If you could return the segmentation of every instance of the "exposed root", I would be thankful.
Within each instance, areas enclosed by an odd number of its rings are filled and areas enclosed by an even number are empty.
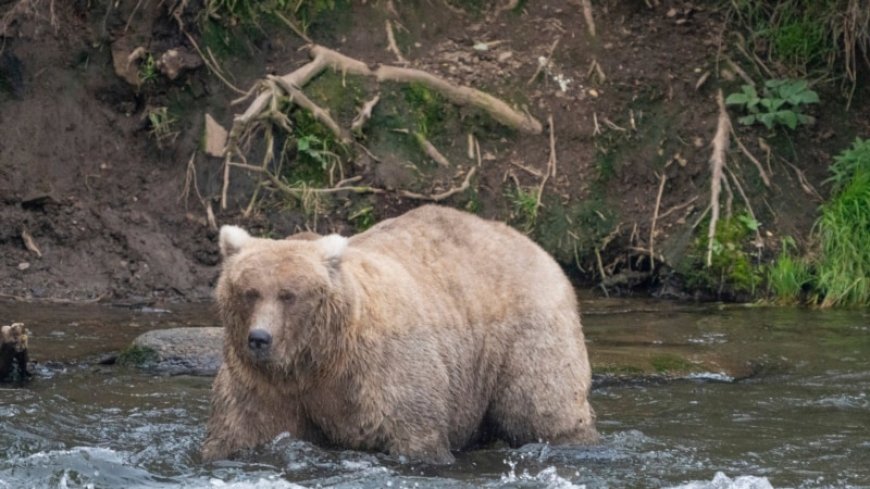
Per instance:
[[[311,113],[314,118],[328,128],[335,136],[340,141],[345,144],[349,144],[352,140],[351,136],[340,127],[333,119],[327,110],[320,107],[312,101],[300,90],[280,77],[268,76],[267,79],[273,81],[285,91],[290,97],[292,102]],[[280,94],[275,94],[275,97],[280,97]]]
[[[663,171],[660,177],[660,181],[653,215],[651,223],[649,241],[649,247],[650,265],[651,269],[655,269],[655,249],[654,249],[656,225],[659,217],[659,211],[663,194],[663,192],[667,178],[666,174]]]
[[[557,162],[556,155],[554,130],[554,120],[551,113],[548,117],[550,150],[548,162],[546,171],[537,192],[537,197],[533,215],[537,216],[542,203],[542,199],[545,186],[548,180],[551,176],[556,177],[556,168]]]
[[[468,172],[463,182],[460,186],[449,189],[439,194],[427,195],[406,191],[400,191],[400,195],[407,198],[437,202],[444,200],[456,194],[463,192],[469,188],[471,179],[474,175],[476,173],[477,167],[472,167]]]
[[[349,74],[374,78],[379,82],[418,83],[442,95],[453,104],[478,108],[485,111],[495,120],[509,127],[538,135],[542,130],[541,123],[527,113],[515,110],[503,101],[477,89],[456,85],[425,71],[401,67],[382,65],[372,68],[362,62],[321,46],[313,45],[308,50],[313,60],[285,76],[268,76],[238,101],[246,100],[256,89],[260,91],[242,114],[236,116],[228,138],[224,166],[223,188],[221,194],[221,208],[226,209],[231,167],[239,167],[263,173],[276,188],[289,194],[297,194],[301,192],[280,182],[267,168],[274,156],[272,145],[267,143],[262,167],[248,165],[244,157],[243,148],[250,144],[252,136],[260,130],[265,131],[267,142],[272,139],[272,124],[292,133],[290,120],[282,109],[287,99],[299,107],[308,111],[334,134],[338,140],[345,144],[353,143],[352,133],[338,125],[328,112],[309,99],[300,89],[326,69],[331,69],[345,76]],[[449,166],[448,160],[422,135],[414,134],[422,149],[441,166]],[[370,117],[378,96],[364,105],[351,127],[353,133],[359,133]],[[350,188],[339,189],[308,189],[306,195],[316,191],[328,193],[334,191],[346,191]],[[363,192],[381,191],[365,187],[358,187]]]
[[[394,129],[393,131],[413,136],[421,149],[425,154],[439,165],[445,167],[451,167],[449,160],[420,132],[413,132],[407,129]]]
[[[359,110],[357,115],[352,122],[351,127],[351,132],[356,135],[360,135],[365,124],[371,119],[374,108],[380,100],[380,94],[376,94],[375,97],[365,103]]]
[[[719,206],[719,199],[723,178],[723,171],[726,161],[726,153],[729,143],[729,137],[731,130],[731,124],[724,101],[721,89],[717,92],[717,103],[719,107],[719,114],[716,132],[713,141],[713,149],[710,160],[712,176],[711,181],[711,195],[710,200],[711,218],[708,230],[708,242],[706,260],[707,267],[712,266],[713,245],[720,211]]]
[[[386,33],[388,41],[388,50],[394,54],[396,58],[398,63],[405,65],[409,64],[408,60],[403,56],[397,45],[392,24],[392,23],[388,18],[385,22]]]
[[[594,21],[593,12],[590,0],[579,0],[583,11],[584,18],[586,22],[589,33],[592,38],[596,37],[596,27]]]
[[[759,160],[746,148],[740,140],[735,133],[732,128],[731,132],[733,136],[734,140],[738,147],[745,156],[756,166],[763,181],[766,187],[770,188],[771,184],[768,176]]]

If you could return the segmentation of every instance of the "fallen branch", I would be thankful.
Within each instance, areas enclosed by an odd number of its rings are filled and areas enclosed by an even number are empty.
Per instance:
[[[711,196],[710,200],[711,218],[708,230],[708,242],[706,258],[706,266],[710,267],[712,263],[713,244],[715,239],[716,227],[719,217],[719,198],[723,177],[723,170],[726,160],[726,153],[729,142],[729,135],[731,131],[731,124],[724,101],[721,89],[717,92],[717,102],[719,109],[717,128],[713,141],[713,149],[710,160],[712,176],[711,183]]]
[[[406,191],[400,191],[400,195],[404,197],[419,200],[425,200],[434,202],[438,202],[446,199],[456,194],[463,192],[469,188],[471,179],[474,175],[476,173],[477,167],[472,167],[467,174],[463,182],[459,187],[455,187],[438,194],[427,195]]]

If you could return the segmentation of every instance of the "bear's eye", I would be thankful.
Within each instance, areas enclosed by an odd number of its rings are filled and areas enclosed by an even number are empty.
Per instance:
[[[278,295],[279,300],[288,304],[295,302],[296,296],[292,291],[282,290]]]
[[[259,292],[255,289],[248,289],[243,292],[243,297],[248,301],[256,301],[260,296]]]

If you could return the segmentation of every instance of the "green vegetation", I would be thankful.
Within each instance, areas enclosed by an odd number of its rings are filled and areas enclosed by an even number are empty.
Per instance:
[[[373,206],[366,203],[365,205],[350,213],[347,218],[355,227],[358,232],[362,232],[372,227],[376,223],[376,219]]]
[[[566,264],[573,263],[578,266],[592,266],[596,250],[601,250],[604,238],[614,229],[615,218],[602,199],[594,197],[584,201],[566,205],[556,197],[545,196],[543,205],[539,212],[532,236],[539,244],[559,261]]]
[[[870,140],[858,139],[851,147],[839,155],[831,167],[833,190],[832,199],[821,207],[822,215],[817,223],[815,231],[820,244],[820,256],[816,269],[816,288],[823,297],[822,307],[843,305],[864,306],[870,305],[870,231]]]
[[[732,93],[726,100],[726,104],[740,106],[750,114],[737,119],[741,124],[748,125],[760,123],[771,129],[779,124],[793,130],[800,124],[810,124],[815,120],[802,112],[806,105],[819,103],[819,98],[815,91],[808,88],[808,83],[804,80],[767,80],[764,85],[763,96],[759,96],[755,88],[750,85],[742,85],[742,92]]]
[[[156,62],[152,54],[148,53],[145,57],[143,62],[140,64],[138,72],[139,78],[142,84],[150,83],[155,81],[157,77],[157,73]]]
[[[803,297],[806,288],[811,285],[813,277],[809,266],[806,261],[796,255],[797,247],[793,238],[787,237],[782,239],[782,248],[774,263],[768,268],[767,279],[769,292],[779,304],[795,304],[800,302]]]
[[[173,130],[173,126],[177,121],[170,113],[167,107],[158,107],[147,110],[147,117],[150,129],[149,132],[157,143],[158,147],[162,147],[164,143],[173,141],[177,137],[178,132]]]
[[[515,226],[527,234],[531,232],[535,227],[538,215],[539,208],[538,203],[538,188],[528,188],[516,187],[506,192],[506,197],[510,203],[512,208],[512,220]]]
[[[286,16],[298,20],[305,31],[323,14],[335,11],[337,4],[337,0],[206,0],[204,10],[207,17],[219,19],[230,25],[243,24],[255,24],[264,16]]]
[[[860,60],[862,51],[866,54],[870,49],[870,9],[863,0],[783,0],[779,1],[761,0],[730,0],[727,9],[731,22],[747,33],[746,38],[740,37],[738,41],[757,56],[749,60],[759,65],[764,57],[770,66],[758,71],[763,73],[770,69],[782,74],[799,77],[820,75],[829,80],[831,72],[840,71],[836,78],[846,79],[850,95],[854,90],[857,80],[857,64]]]
[[[689,288],[702,288],[710,291],[754,294],[763,281],[764,275],[760,267],[756,265],[750,240],[760,225],[749,215],[744,212],[718,220],[712,250],[712,259],[710,267],[706,267],[705,260],[708,243],[706,232],[707,226],[702,225],[698,228],[704,230],[702,235],[696,238],[687,263],[681,266],[681,272],[686,276]]]
[[[133,345],[122,351],[118,356],[117,363],[120,365],[139,367],[154,363],[158,360],[158,355],[156,351],[150,348]]]
[[[686,373],[697,369],[694,364],[693,364],[684,358],[674,354],[665,353],[652,357],[650,360],[651,365],[656,372],[661,374],[670,373]]]

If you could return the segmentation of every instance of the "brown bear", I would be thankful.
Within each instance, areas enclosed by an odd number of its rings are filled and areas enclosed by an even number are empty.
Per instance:
[[[0,327],[0,381],[4,381],[16,375],[19,380],[28,379],[31,375],[28,369],[28,333],[22,323],[15,323]]]
[[[215,293],[225,331],[224,362],[215,380],[203,458],[210,461],[268,441],[284,431],[300,439],[335,447],[382,451],[412,460],[440,463],[453,462],[451,451],[466,448],[494,436],[517,446],[528,442],[587,443],[597,440],[593,411],[588,402],[590,369],[574,290],[557,263],[531,240],[506,225],[447,208],[425,205],[350,238],[330,234],[315,240],[276,240],[255,238],[236,226],[223,226],[219,236],[224,265]]]

